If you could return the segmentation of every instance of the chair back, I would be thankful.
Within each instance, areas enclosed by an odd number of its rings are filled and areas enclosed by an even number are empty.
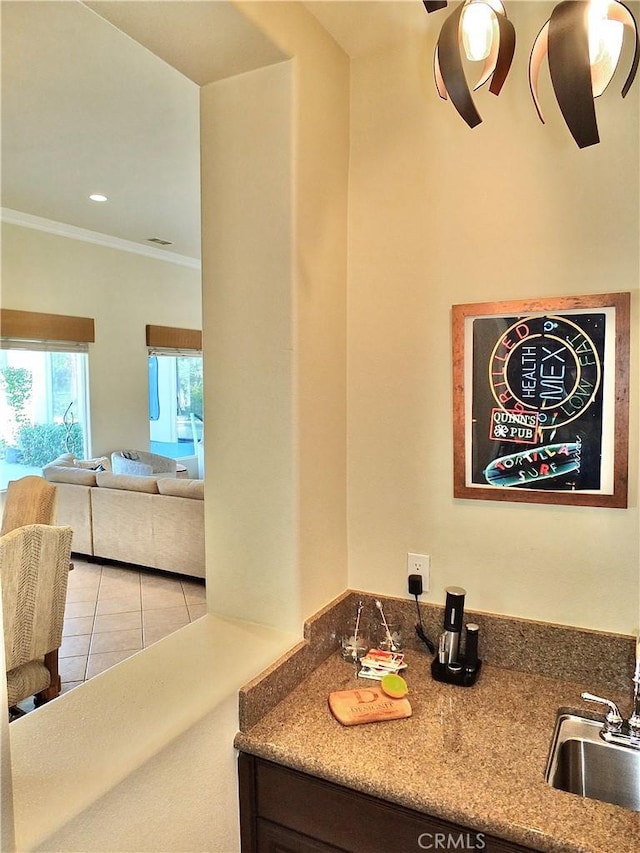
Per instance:
[[[0,535],[4,535],[17,528],[30,524],[53,524],[55,516],[56,494],[56,487],[41,477],[32,475],[9,482],[6,495]]]
[[[61,646],[72,536],[72,528],[38,524],[23,526],[0,537],[0,581],[2,588],[5,651],[7,672],[40,657]]]

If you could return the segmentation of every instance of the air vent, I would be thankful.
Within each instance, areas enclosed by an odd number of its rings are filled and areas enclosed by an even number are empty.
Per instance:
[[[164,240],[159,238],[154,237],[152,238],[147,238],[147,241],[161,246],[166,246],[173,245],[171,241]]]

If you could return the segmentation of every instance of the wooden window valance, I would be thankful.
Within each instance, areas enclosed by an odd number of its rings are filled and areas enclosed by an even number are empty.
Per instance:
[[[169,349],[198,351],[202,351],[202,332],[199,330],[152,325],[146,325],[146,343],[149,348],[160,349]]]
[[[2,308],[0,312],[0,337],[19,340],[48,341],[60,341],[76,343],[95,343],[95,328],[94,319],[90,318],[8,309]]]

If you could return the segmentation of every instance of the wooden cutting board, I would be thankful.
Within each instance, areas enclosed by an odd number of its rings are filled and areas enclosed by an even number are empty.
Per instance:
[[[350,690],[333,692],[329,695],[328,700],[331,711],[338,721],[346,726],[388,720],[392,720],[404,718],[411,716],[412,712],[411,706],[407,698],[395,699],[385,695],[379,686],[369,686]]]

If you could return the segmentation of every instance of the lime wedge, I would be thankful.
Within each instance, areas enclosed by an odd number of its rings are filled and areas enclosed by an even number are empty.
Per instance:
[[[391,698],[403,698],[408,692],[408,687],[404,678],[394,673],[389,673],[384,675],[380,682],[382,691]]]

